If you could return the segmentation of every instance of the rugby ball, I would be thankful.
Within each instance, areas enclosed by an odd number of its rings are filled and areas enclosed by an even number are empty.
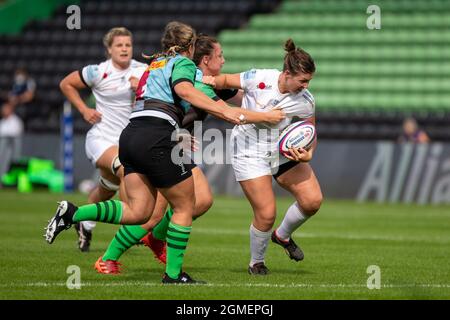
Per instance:
[[[289,148],[293,148],[297,149],[302,148],[308,150],[312,145],[316,137],[316,133],[315,126],[311,122],[307,121],[302,121],[300,122],[296,122],[291,124],[283,130],[278,140],[279,152],[283,155],[290,155]]]

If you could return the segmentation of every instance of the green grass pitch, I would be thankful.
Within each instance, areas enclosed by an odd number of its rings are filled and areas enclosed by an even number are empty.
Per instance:
[[[53,245],[48,245],[42,236],[46,222],[53,214],[58,200],[64,196],[45,193],[20,194],[3,190],[0,195],[0,299],[247,299],[251,300],[268,299],[450,299],[450,210],[444,206],[360,204],[350,201],[325,200],[319,213],[293,235],[305,253],[305,260],[298,263],[291,261],[280,247],[269,243],[266,262],[272,274],[264,277],[248,275],[249,245],[248,231],[251,219],[251,208],[244,198],[217,197],[211,210],[194,224],[183,268],[195,278],[206,280],[209,284],[198,286],[163,286],[160,279],[165,268],[155,261],[147,247],[137,246],[128,251],[121,260],[125,267],[123,274],[116,276],[98,275],[93,268],[94,262],[104,251],[118,226],[97,224],[90,253],[82,253],[77,250],[75,231],[70,229],[62,233]],[[81,274],[81,289],[69,289],[66,285],[68,277],[67,268],[72,265],[80,266]],[[379,266],[381,289],[369,289],[367,268],[372,265]],[[281,198],[277,202],[278,224],[292,200]],[[82,205],[87,196],[76,194],[63,197]]]

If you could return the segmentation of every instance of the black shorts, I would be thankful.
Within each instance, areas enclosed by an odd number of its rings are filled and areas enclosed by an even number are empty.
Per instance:
[[[192,176],[192,171],[193,166],[182,159],[183,153],[182,149],[178,146],[176,141],[171,141],[171,136],[175,129],[167,120],[154,117],[140,117],[131,119],[128,125],[122,132],[119,142],[119,158],[124,168],[124,174],[134,173],[138,173],[146,175],[152,185],[157,188],[168,188]]]
[[[286,172],[300,163],[292,160],[279,166],[277,172],[272,175],[272,176],[276,179],[284,173]]]

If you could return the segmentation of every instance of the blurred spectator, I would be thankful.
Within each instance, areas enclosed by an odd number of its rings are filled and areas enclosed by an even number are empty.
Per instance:
[[[414,118],[410,117],[408,117],[403,121],[403,125],[402,127],[403,131],[398,140],[401,143],[407,142],[418,143],[426,143],[430,142],[430,138],[428,136],[425,131],[421,130],[418,126],[417,122]]]
[[[32,107],[32,103],[35,97],[36,83],[29,75],[26,69],[22,68],[18,68],[15,72],[11,90],[7,93],[6,102],[1,106],[0,135],[0,178],[8,170],[11,162],[18,159],[21,155],[22,143],[22,139],[24,128],[23,122],[32,114],[27,110]]]
[[[26,122],[31,114],[34,113],[27,109],[34,107],[31,105],[35,97],[36,84],[33,78],[31,78],[25,68],[18,68],[15,72],[12,88],[10,92],[8,93],[7,102],[13,107],[13,111]]]
[[[17,160],[21,155],[23,128],[23,122],[14,112],[14,108],[13,104],[7,102],[1,107],[0,133],[0,177],[8,171],[11,161]]]

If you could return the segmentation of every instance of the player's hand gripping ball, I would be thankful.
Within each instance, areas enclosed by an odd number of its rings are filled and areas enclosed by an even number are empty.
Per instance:
[[[315,127],[311,122],[307,121],[303,121],[299,122],[295,122],[284,129],[280,136],[278,140],[279,151],[282,155],[286,156],[286,155],[290,156],[289,148],[299,149],[300,148],[307,150],[311,147],[315,140],[316,136],[316,131]]]

